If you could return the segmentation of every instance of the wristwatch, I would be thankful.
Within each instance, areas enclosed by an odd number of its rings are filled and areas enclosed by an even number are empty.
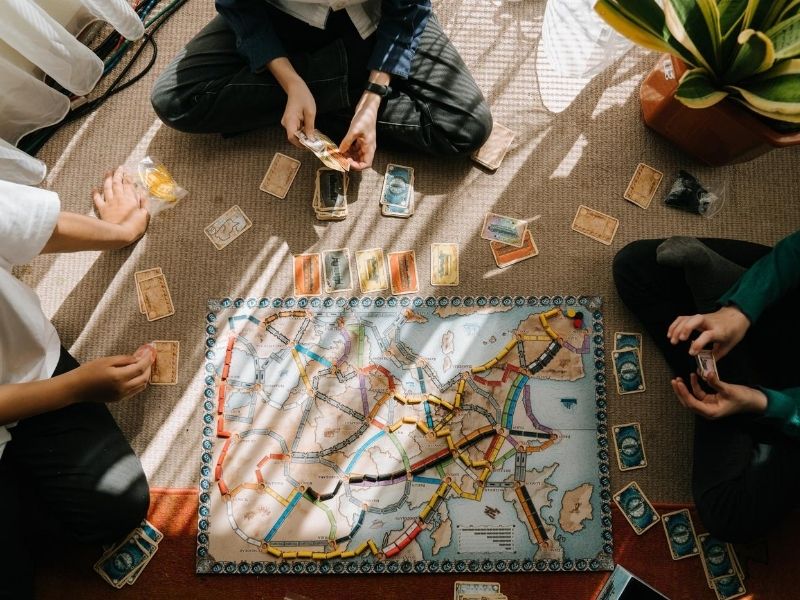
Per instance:
[[[383,98],[387,97],[391,91],[390,87],[386,85],[382,85],[368,81],[367,81],[364,88],[366,91],[374,93]]]

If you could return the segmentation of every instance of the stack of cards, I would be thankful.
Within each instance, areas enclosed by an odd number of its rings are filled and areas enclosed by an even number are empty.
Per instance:
[[[706,533],[696,536],[700,550],[701,559],[709,587],[713,590],[719,600],[728,600],[739,597],[745,594],[746,590],[743,583],[744,575],[739,561],[731,544],[719,540]]]
[[[326,221],[346,219],[348,212],[346,195],[349,181],[347,173],[337,170],[323,167],[317,170],[316,178],[315,191],[312,203],[317,219]]]
[[[500,584],[495,582],[456,581],[454,584],[454,600],[508,600],[507,596],[500,592]]]
[[[301,165],[300,161],[280,153],[276,153],[260,186],[261,190],[281,199],[285,198]]]
[[[238,205],[234,205],[205,228],[204,232],[217,250],[221,250],[231,243],[246,231],[252,227],[252,223],[242,210]]]
[[[154,321],[174,314],[175,310],[165,277],[160,267],[136,272],[134,275],[140,312],[146,315],[148,321]]]
[[[515,133],[507,127],[495,122],[491,134],[487,140],[479,150],[472,154],[472,159],[476,162],[490,170],[494,171],[498,169],[510,147],[515,137]]]
[[[139,527],[129,534],[124,540],[107,551],[94,565],[94,569],[103,579],[116,588],[120,588],[127,584],[133,584],[157,551],[159,543],[163,537],[162,533],[146,520],[143,520]]]
[[[615,332],[614,350],[612,354],[614,371],[618,393],[622,395],[627,394],[644,392],[646,388],[641,356],[642,337],[639,333]]]
[[[338,147],[333,141],[318,130],[315,130],[313,139],[306,136],[303,131],[299,131],[295,134],[301,144],[313,152],[323,163],[327,167],[338,171],[345,172],[349,171],[350,167],[350,161],[340,152]]]
[[[527,221],[487,212],[481,232],[481,237],[490,241],[490,247],[496,263],[498,267],[505,268],[519,262],[538,255],[538,249],[529,231]]]
[[[389,164],[386,171],[381,196],[381,213],[385,216],[407,218],[413,214],[415,205],[414,198],[414,168],[393,164]]]
[[[575,231],[602,243],[606,245],[611,245],[619,225],[619,220],[615,218],[590,208],[584,205],[579,206],[571,227]]]
[[[718,380],[719,376],[717,369],[715,358],[713,352],[709,350],[701,350],[696,357],[698,368],[700,372],[700,375],[704,380],[713,374]]]
[[[663,178],[663,173],[643,163],[639,163],[633,175],[623,196],[627,200],[644,209],[648,208]]]
[[[178,381],[178,368],[180,341],[155,341],[151,343],[156,347],[156,358],[151,367],[150,380],[150,385],[176,385]]]
[[[618,506],[625,517],[637,535],[641,535],[660,520],[660,516],[644,493],[636,482],[632,482],[613,495],[614,501]]]

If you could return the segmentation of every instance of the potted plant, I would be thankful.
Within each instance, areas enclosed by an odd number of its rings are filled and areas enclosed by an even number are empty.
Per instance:
[[[710,165],[720,165],[749,160],[774,148],[800,144],[800,0],[663,0],[663,9],[653,0],[598,0],[594,9],[615,30],[644,47],[669,54],[644,80],[640,93],[644,121],[650,127],[696,158]]]

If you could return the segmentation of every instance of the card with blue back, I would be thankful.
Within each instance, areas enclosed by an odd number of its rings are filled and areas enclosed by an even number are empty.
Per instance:
[[[620,395],[644,392],[646,388],[641,360],[640,351],[634,348],[611,352],[612,356],[615,376],[616,380],[617,390]]]
[[[615,502],[637,535],[641,535],[661,519],[652,504],[643,492],[636,482],[632,482],[612,496]]]
[[[613,437],[617,453],[618,468],[622,471],[638,469],[648,466],[640,427],[640,423],[628,423],[613,426]]]
[[[700,554],[699,553],[699,546],[689,511],[686,508],[681,510],[661,515],[664,528],[671,555],[674,561]]]

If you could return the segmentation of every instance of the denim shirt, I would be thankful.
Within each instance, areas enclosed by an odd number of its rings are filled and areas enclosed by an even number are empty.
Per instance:
[[[376,38],[375,47],[367,65],[369,69],[382,71],[401,78],[407,78],[410,72],[412,58],[431,12],[431,0],[215,0],[216,9],[235,33],[238,51],[248,63],[252,72],[260,72],[275,58],[287,56],[286,50],[274,30],[267,8],[267,3],[315,27],[323,28],[330,10],[345,7],[363,39],[375,32]]]

